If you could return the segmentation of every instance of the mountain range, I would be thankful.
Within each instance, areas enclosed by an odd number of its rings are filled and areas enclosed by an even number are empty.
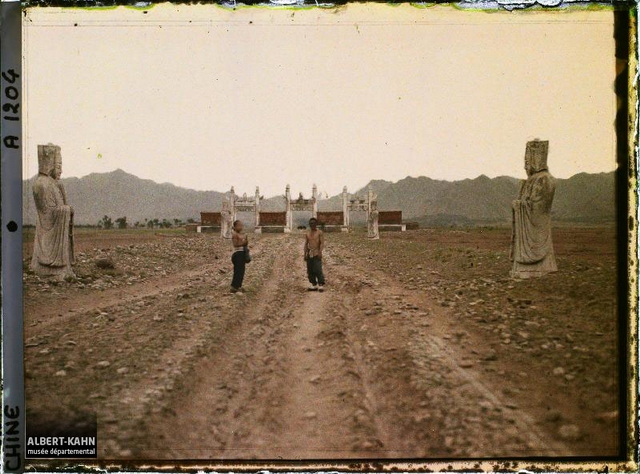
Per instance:
[[[518,194],[519,180],[511,177],[489,178],[483,175],[476,178],[450,182],[421,177],[408,177],[396,182],[375,179],[354,194],[364,197],[369,186],[378,196],[379,210],[402,210],[404,220],[416,221],[424,225],[464,225],[509,223],[511,218],[511,202]],[[69,202],[74,207],[76,223],[80,225],[95,225],[105,215],[113,218],[126,217],[129,224],[144,223],[145,219],[198,220],[200,211],[219,211],[225,193],[213,191],[199,191],[183,188],[167,183],[160,184],[148,179],[142,179],[119,169],[108,173],[93,173],[81,178],[62,178]],[[568,179],[558,179],[552,211],[554,219],[584,223],[605,223],[615,220],[615,172],[593,174],[580,173]],[[32,195],[32,179],[23,181],[24,224],[35,224],[35,211]],[[264,211],[284,210],[284,196],[277,196],[262,200],[261,207]],[[341,195],[319,201],[319,210],[341,210]]]

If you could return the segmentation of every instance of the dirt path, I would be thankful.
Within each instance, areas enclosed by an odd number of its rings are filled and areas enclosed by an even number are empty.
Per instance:
[[[484,319],[472,312],[482,303],[445,291],[442,286],[451,284],[436,271],[401,274],[376,257],[387,241],[361,243],[352,236],[331,236],[324,263],[328,284],[325,293],[308,291],[299,235],[267,235],[252,240],[254,260],[248,265],[244,294],[229,294],[230,270],[228,242],[208,237],[152,243],[142,249],[151,255],[170,254],[169,270],[154,262],[147,266],[156,272],[144,281],[130,281],[128,274],[113,277],[115,287],[97,291],[81,287],[71,289],[79,295],[40,293],[36,302],[27,304],[26,332],[27,404],[30,414],[52,419],[73,415],[74,410],[97,413],[100,458],[233,460],[416,459],[557,456],[589,453],[595,446],[568,421],[587,414],[579,403],[559,417],[548,406],[567,407],[572,398],[553,385],[527,383],[527,377],[546,381],[538,366],[523,359],[514,365],[480,329]],[[508,286],[483,277],[492,293]],[[137,263],[139,254],[126,248],[121,257]],[[608,411],[598,427],[609,426],[616,414]],[[479,321],[474,326],[463,319],[469,314]],[[208,256],[205,263],[198,262],[193,253]],[[456,302],[467,306],[462,312]],[[41,305],[49,297],[50,306]]]
[[[189,405],[176,399],[171,418],[157,417],[147,422],[152,432],[144,435],[147,446],[139,452],[142,457],[157,457],[159,451],[171,458],[226,459],[248,458],[287,459],[337,458],[363,455],[375,444],[368,439],[375,438],[374,426],[363,416],[364,391],[343,332],[332,327],[330,319],[340,307],[333,304],[342,296],[334,290],[323,293],[306,291],[306,278],[300,256],[298,240],[285,237],[278,240],[279,246],[273,261],[263,262],[269,269],[265,284],[255,296],[237,296],[248,300],[237,326],[227,333],[221,346],[213,348],[211,355],[200,365],[184,388]],[[149,440],[169,438],[175,429],[191,434],[188,450],[181,446],[167,452],[159,444],[153,445]]]
[[[141,456],[192,459],[293,459],[463,457],[519,455],[555,456],[569,453],[565,445],[540,431],[533,419],[502,394],[502,387],[490,386],[481,373],[463,360],[447,340],[453,337],[445,323],[450,313],[423,294],[408,295],[399,283],[359,261],[345,265],[346,249],[335,242],[324,261],[329,283],[326,293],[305,292],[305,275],[295,239],[282,237],[269,267],[265,285],[254,296],[249,296],[238,324],[188,378],[189,384],[171,404],[172,417],[157,416],[148,421],[149,431],[140,441],[145,445],[137,454]],[[164,442],[176,430],[190,434],[189,449],[183,446],[166,449]],[[437,329],[424,331],[433,324]]]
[[[336,267],[336,273],[345,279],[359,281],[350,306],[358,311],[345,312],[344,323],[369,390],[377,425],[387,432],[388,439],[394,441],[383,450],[388,456],[404,458],[415,457],[467,457],[531,455],[554,456],[565,455],[570,451],[563,443],[540,431],[533,419],[502,393],[503,385],[495,385],[484,377],[481,366],[470,363],[466,355],[456,350],[459,345],[450,343],[467,335],[450,324],[452,311],[438,305],[428,294],[411,292],[392,278],[365,265]],[[337,244],[339,254],[347,255],[346,249]]]

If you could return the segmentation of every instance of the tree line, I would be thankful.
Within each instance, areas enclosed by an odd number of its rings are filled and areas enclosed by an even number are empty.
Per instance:
[[[128,223],[126,216],[113,219],[110,216],[106,215],[98,221],[97,226],[102,229],[112,229],[141,228],[148,228],[152,229],[156,228],[163,229],[181,227],[188,223],[195,223],[194,219],[190,218],[185,222],[181,219],[176,219],[170,220],[165,218],[161,220],[158,218],[148,219],[144,218],[144,222],[138,221],[132,224]]]

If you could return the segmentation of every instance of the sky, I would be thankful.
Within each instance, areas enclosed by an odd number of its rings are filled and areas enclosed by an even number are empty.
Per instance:
[[[562,179],[581,172],[596,173],[615,169],[615,119],[613,13],[608,10],[486,12],[457,10],[446,6],[419,8],[408,5],[355,4],[335,9],[224,8],[217,6],[165,4],[144,11],[124,7],[102,10],[32,8],[24,16],[25,92],[25,150],[23,169],[25,179],[37,173],[37,145],[52,142],[62,147],[64,178],[122,169],[137,176],[192,189],[226,191],[233,185],[237,192],[252,195],[257,185],[265,196],[279,195],[289,183],[293,194],[310,194],[312,184],[332,196],[346,186],[354,192],[372,179],[396,181],[412,175],[448,180],[505,175],[522,178],[526,141],[536,138],[549,140],[549,171]]]

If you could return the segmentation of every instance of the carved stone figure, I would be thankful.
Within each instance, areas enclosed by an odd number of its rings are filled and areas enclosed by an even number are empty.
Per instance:
[[[229,199],[225,198],[222,203],[221,218],[221,236],[226,239],[232,239],[232,229],[233,217],[231,209],[231,205]]]
[[[518,278],[527,278],[540,276],[557,270],[552,241],[550,213],[555,191],[555,180],[548,171],[547,162],[549,141],[534,140],[527,143],[525,158],[525,168],[528,177],[526,181],[521,182],[518,199],[512,202],[513,217],[512,226],[512,237],[510,257],[513,262],[511,276]]]
[[[379,215],[378,211],[376,207],[372,207],[372,209],[369,213],[368,220],[368,238],[373,239],[379,239],[379,230],[378,221]]]
[[[54,277],[61,280],[75,277],[72,267],[74,261],[73,238],[73,208],[68,205],[63,185],[59,180],[62,168],[60,147],[52,144],[38,146],[38,157],[39,173],[33,184],[33,193],[37,214],[33,256],[30,267],[38,275],[48,277]]]
[[[291,232],[293,229],[293,218],[291,202],[291,198],[290,185],[287,183],[285,193],[286,215],[286,225],[285,232]]]

